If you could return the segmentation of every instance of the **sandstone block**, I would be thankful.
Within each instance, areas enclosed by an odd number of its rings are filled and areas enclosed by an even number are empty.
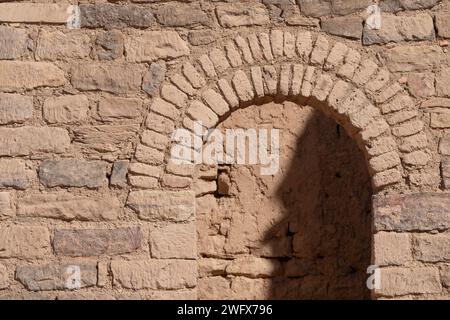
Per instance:
[[[95,41],[94,52],[95,56],[100,60],[112,60],[117,59],[123,56],[124,46],[124,37],[121,32],[115,31],[105,31],[107,32],[100,33],[97,37]]]
[[[435,22],[438,36],[441,37],[446,38],[450,38],[450,15],[445,13],[439,13],[435,15]]]
[[[382,16],[382,27],[378,30],[372,30],[366,26],[364,29],[363,40],[363,44],[367,45],[376,44],[385,44],[391,42],[429,40],[433,40],[435,37],[434,25],[432,17],[427,14],[420,14],[409,17],[405,16]]]
[[[243,276],[251,278],[258,278],[273,277],[279,275],[281,271],[281,264],[278,260],[274,260],[255,257],[250,256],[248,257],[243,257],[235,259],[226,267],[226,273],[232,275],[239,276]]]
[[[402,265],[408,262],[412,261],[412,249],[411,244],[410,235],[406,233],[383,232],[379,232],[374,235],[374,264],[381,266],[388,265]]]
[[[11,193],[9,192],[0,192],[0,219],[10,217],[15,215],[15,210],[13,204],[13,197]]]
[[[196,249],[197,235],[196,226],[194,223],[182,224],[177,224],[173,223],[165,226],[155,227],[150,230],[149,239],[151,255],[155,258],[160,259],[169,259],[173,258],[180,259],[196,259],[197,255],[197,247]]]
[[[226,28],[242,26],[259,25],[264,25],[270,22],[269,16],[264,5],[257,3],[234,3],[230,4],[222,4],[217,6],[216,10],[219,21],[222,27],[228,27]]]
[[[156,18],[159,23],[165,26],[176,27],[187,27],[206,26],[210,26],[212,22],[208,16],[201,8],[200,4],[196,3],[182,4],[184,3],[167,3],[157,9],[156,14]]]
[[[142,101],[138,99],[129,98],[113,97],[105,97],[100,100],[98,104],[98,108],[97,112],[100,118],[104,121],[114,121],[122,119],[134,119],[139,117],[141,113]]]
[[[34,291],[57,290],[72,289],[74,284],[71,280],[75,269],[80,270],[79,288],[90,287],[95,286],[97,282],[97,267],[95,263],[85,264],[87,263],[75,263],[73,264],[58,264],[36,265],[19,266],[16,271],[15,277],[19,281],[29,290]]]
[[[114,285],[119,287],[137,290],[140,289],[178,289],[195,287],[197,280],[197,265],[196,261],[190,260],[142,260],[138,261],[111,261],[111,268],[114,281]]]
[[[21,123],[31,118],[33,114],[33,98],[31,97],[14,94],[0,93],[0,124]]]
[[[150,8],[131,4],[122,5],[108,4],[104,3],[102,4],[84,4],[80,5],[81,27],[95,28],[99,28],[103,27],[107,29],[133,27],[145,28],[149,27],[154,23],[155,19]]]
[[[65,3],[58,4],[56,3],[30,3],[15,2],[11,3],[0,3],[0,21],[5,22],[39,23],[67,24],[66,23],[70,15],[70,11],[68,10],[69,4]]]
[[[373,201],[374,215],[374,223],[376,231],[395,231],[399,232],[416,230],[421,231],[449,229],[450,224],[450,197],[444,193],[414,193],[412,194],[395,194],[383,196],[384,195],[375,196]]]
[[[181,39],[177,32],[171,31],[147,31],[142,33],[128,36],[125,40],[125,49],[127,53],[127,60],[130,61],[143,62],[148,61],[152,62],[160,59],[175,58],[187,55],[191,52],[185,41]]]
[[[0,258],[42,258],[47,257],[50,253],[50,235],[47,229],[48,228],[36,226],[4,226],[0,228]]]
[[[128,198],[127,205],[137,212],[142,220],[158,221],[165,220],[178,222],[187,221],[195,214],[195,198],[193,193],[188,191],[173,192],[163,191],[132,191]]]
[[[127,183],[127,179],[126,179],[128,171],[129,164],[129,160],[120,160],[115,162],[114,163],[111,174],[110,179],[110,185],[112,186],[125,187]]]
[[[94,152],[103,153],[113,153],[123,155],[125,155],[131,152],[132,144],[136,138],[139,130],[139,124],[119,125],[115,125],[84,126],[83,125],[73,129],[74,136],[73,141],[76,145],[80,147],[88,153]]]
[[[414,267],[410,268],[394,267],[381,268],[381,289],[375,291],[376,295],[391,296],[397,296],[411,294],[441,293],[442,288],[439,276],[439,270],[434,267]]]
[[[33,62],[11,61],[0,61],[0,89],[7,91],[13,91],[25,89],[29,90],[40,87],[58,87],[63,85],[67,82],[63,71],[51,63],[43,62]]]
[[[92,196],[80,196],[72,195],[66,192],[61,192],[57,193],[52,193],[28,195],[18,200],[18,211],[16,215],[26,217],[41,217],[65,220],[70,221],[74,220],[87,221],[108,221],[117,219],[121,209],[121,204],[117,198],[108,195],[104,195],[100,197]]]
[[[83,95],[64,95],[66,96],[53,97],[49,97],[44,101],[43,110],[43,115],[45,120],[49,123],[62,123],[66,124],[69,123],[73,123],[81,121],[86,120],[89,109],[89,102],[87,97]]]
[[[23,160],[15,159],[0,159],[0,187],[5,188],[10,187],[18,189],[26,189],[29,185],[32,180],[35,176],[34,172],[27,169]]]
[[[67,159],[63,160],[44,160],[39,169],[39,176],[41,183],[48,187],[62,186],[81,187],[95,188],[100,187],[106,184],[106,168],[105,163],[98,161],[88,161],[72,159]]]
[[[446,234],[437,234],[433,235],[429,234],[418,234],[414,235],[415,255],[418,260],[426,262],[435,262],[446,261],[450,260],[450,236]]]
[[[163,61],[159,61],[151,64],[147,72],[144,76],[143,80],[142,89],[150,95],[152,96],[156,94],[159,90],[160,86],[165,79],[166,71],[166,65]]]
[[[41,30],[39,33],[39,37],[37,42],[36,55],[39,60],[48,60],[50,61],[72,59],[83,59],[89,56],[90,50],[91,49],[89,36],[80,32],[74,32],[64,33],[60,31],[51,31]]]
[[[18,59],[26,55],[28,50],[28,34],[26,30],[7,26],[0,26],[0,59]]]
[[[2,264],[0,264],[0,289],[4,289],[8,288],[11,282],[10,277],[10,276],[6,267]]]
[[[443,58],[442,48],[435,46],[399,46],[394,48],[386,50],[384,54],[387,66],[391,72],[405,72],[416,71],[418,72],[430,70],[440,65]]]
[[[57,229],[54,234],[53,241],[53,246],[57,255],[78,257],[79,256],[117,255],[137,251],[141,246],[141,232],[139,227],[123,227],[114,229]]]
[[[91,91],[100,90],[115,93],[124,93],[136,91],[140,89],[141,85],[143,70],[140,66],[129,64],[121,64],[107,65],[95,63],[89,64],[82,64],[72,68],[72,75],[71,82],[74,87],[80,90]]]
[[[363,30],[363,21],[361,17],[333,17],[335,18],[321,19],[321,26],[322,30],[330,34],[344,37],[352,39],[361,39]]]

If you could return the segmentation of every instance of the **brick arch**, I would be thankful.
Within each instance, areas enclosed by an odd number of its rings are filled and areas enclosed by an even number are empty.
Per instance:
[[[417,145],[413,139],[424,135],[422,122],[418,117],[415,101],[387,69],[364,57],[356,50],[342,43],[331,40],[324,36],[301,31],[296,35],[279,30],[273,30],[269,33],[251,34],[245,37],[239,36],[222,47],[210,49],[209,53],[182,64],[180,71],[162,84],[158,96],[153,99],[129,173],[131,186],[138,189],[190,189],[192,185],[193,169],[177,167],[169,163],[171,133],[177,128],[192,129],[192,120],[200,120],[208,128],[213,128],[234,110],[253,104],[257,104],[270,100],[289,100],[316,107],[340,123],[355,140],[365,154],[375,190],[396,186],[404,187],[409,169],[426,165],[430,158],[426,145]]]

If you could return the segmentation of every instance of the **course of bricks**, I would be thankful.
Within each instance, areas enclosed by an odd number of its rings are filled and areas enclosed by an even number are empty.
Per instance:
[[[450,35],[450,1],[428,0],[394,0],[378,1],[382,12],[382,29],[373,31],[364,23],[371,0],[302,0],[294,1],[268,0],[243,2],[134,0],[130,1],[91,1],[47,2],[39,1],[0,1],[0,298],[85,299],[196,299],[198,282],[196,207],[217,191],[217,183],[192,166],[170,163],[171,135],[175,128],[192,129],[193,120],[201,120],[206,128],[214,128],[235,109],[271,101],[287,101],[313,106],[337,121],[356,142],[365,155],[374,190],[374,263],[382,267],[382,287],[374,292],[375,298],[450,298],[450,205],[447,190],[450,186],[450,68],[448,48]],[[79,265],[83,276],[80,290],[67,290],[67,266]],[[80,4],[80,28],[70,29],[66,26],[68,5]]]

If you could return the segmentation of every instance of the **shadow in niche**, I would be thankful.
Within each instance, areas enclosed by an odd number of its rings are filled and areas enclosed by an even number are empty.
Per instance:
[[[366,286],[366,270],[371,258],[371,219],[371,182],[364,156],[354,141],[335,121],[316,110],[306,126],[305,130],[297,142],[295,156],[288,167],[282,168],[285,178],[276,191],[275,196],[286,210],[282,220],[273,225],[264,236],[264,242],[271,246],[272,252],[284,252],[279,247],[279,237],[288,237],[289,241],[280,241],[291,245],[287,254],[282,254],[277,258],[283,263],[284,275],[271,278],[269,299],[370,299],[370,294]]]

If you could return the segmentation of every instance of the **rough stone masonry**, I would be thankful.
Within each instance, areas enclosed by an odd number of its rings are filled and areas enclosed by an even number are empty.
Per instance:
[[[450,0],[286,0],[214,1],[96,0],[47,2],[2,0],[0,6],[0,299],[190,299],[312,298],[450,299],[450,52]],[[170,162],[171,133],[177,128],[191,129],[193,121],[200,120],[206,128],[254,125],[279,127],[290,134],[283,142],[283,174],[265,180],[255,175],[250,167],[176,165]],[[305,223],[317,221],[282,216],[293,205],[318,215],[317,238],[302,232]],[[369,263],[380,267],[381,285],[374,290],[366,292],[364,272]],[[381,29],[372,29],[367,23],[367,8],[376,2],[381,10]],[[68,5],[79,5],[79,28],[67,28]],[[303,165],[301,159],[314,166],[310,177],[289,163]],[[348,229],[335,215],[353,209]],[[288,176],[305,178],[291,183],[297,188],[284,188]],[[257,216],[257,203],[266,203],[270,209]],[[360,248],[347,235],[369,242]],[[67,282],[75,276],[75,287]]]

